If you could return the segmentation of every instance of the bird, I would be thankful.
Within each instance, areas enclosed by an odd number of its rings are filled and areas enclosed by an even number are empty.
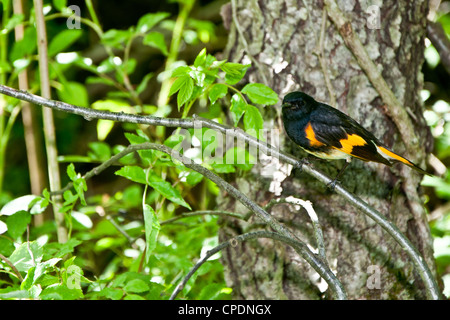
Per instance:
[[[287,136],[296,144],[308,153],[322,159],[332,160],[345,159],[346,162],[333,181],[329,184],[330,188],[334,189],[336,182],[347,167],[353,157],[367,162],[371,161],[391,166],[395,163],[399,162],[412,168],[422,174],[431,175],[409,160],[395,153],[383,144],[370,132],[363,127],[356,121],[344,113],[324,103],[319,102],[307,94],[296,90],[285,95],[282,104],[282,120]]]

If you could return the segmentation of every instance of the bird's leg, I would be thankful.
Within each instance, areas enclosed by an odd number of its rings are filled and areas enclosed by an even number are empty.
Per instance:
[[[336,184],[338,180],[345,170],[350,163],[352,159],[348,158],[345,163],[341,170],[338,173],[334,180],[327,185],[330,189],[332,191],[334,191]]]
[[[298,161],[297,162],[293,167],[292,173],[293,172],[295,175],[295,171],[298,170],[299,173],[302,172],[302,168],[304,164],[308,164],[310,163],[309,158],[309,156],[307,156],[302,159]]]

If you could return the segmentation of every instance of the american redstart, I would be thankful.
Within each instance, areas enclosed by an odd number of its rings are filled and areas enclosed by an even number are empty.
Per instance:
[[[348,165],[352,157],[365,161],[372,161],[382,163],[389,166],[396,162],[400,162],[410,167],[423,174],[429,174],[412,162],[390,150],[379,141],[374,135],[365,129],[353,119],[340,111],[326,104],[318,102],[310,96],[302,92],[291,92],[285,96],[282,106],[282,117],[286,133],[290,139],[307,152],[317,157],[324,159],[345,159],[346,163],[332,183],[332,188]]]

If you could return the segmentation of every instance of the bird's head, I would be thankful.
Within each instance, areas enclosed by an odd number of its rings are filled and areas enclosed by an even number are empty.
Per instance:
[[[299,116],[302,114],[310,112],[317,103],[316,99],[315,101],[311,96],[299,91],[289,93],[284,97],[282,105],[282,111],[284,115]]]
[[[297,109],[304,109],[317,103],[315,99],[310,96],[304,93],[299,91],[295,91],[295,92],[288,93],[283,99],[282,108]]]

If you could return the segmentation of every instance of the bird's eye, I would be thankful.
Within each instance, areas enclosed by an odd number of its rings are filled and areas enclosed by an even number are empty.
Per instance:
[[[297,102],[297,107],[303,108],[305,105],[305,101],[304,100],[300,100],[298,101]]]

